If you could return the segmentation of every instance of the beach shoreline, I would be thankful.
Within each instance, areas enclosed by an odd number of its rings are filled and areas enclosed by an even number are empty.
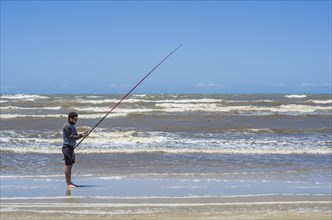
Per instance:
[[[331,219],[331,196],[325,195],[283,195],[275,196],[271,195],[259,196],[221,197],[181,198],[147,198],[143,199],[123,198],[80,198],[68,196],[62,198],[48,199],[24,199],[2,200],[1,203],[1,219]]]
[[[326,193],[320,194],[273,193],[273,188],[277,187],[278,182],[269,182],[263,183],[240,180],[235,181],[218,179],[212,179],[204,177],[180,178],[141,176],[142,177],[114,176],[105,177],[95,176],[75,176],[74,178],[80,186],[73,189],[66,189],[63,177],[54,175],[43,175],[41,176],[25,176],[20,177],[8,176],[1,176],[1,206],[0,211],[1,219],[112,219],[330,219],[332,214],[331,205],[331,194]],[[237,194],[233,192],[240,192],[252,194]],[[283,191],[287,192],[282,184]],[[268,189],[263,191],[260,187]]]

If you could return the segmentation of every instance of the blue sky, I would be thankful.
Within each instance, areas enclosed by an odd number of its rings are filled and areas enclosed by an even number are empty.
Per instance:
[[[188,41],[135,90],[136,93],[331,93],[331,1],[169,1],[157,2],[147,1],[1,1],[1,93],[125,93],[173,49],[183,42]]]

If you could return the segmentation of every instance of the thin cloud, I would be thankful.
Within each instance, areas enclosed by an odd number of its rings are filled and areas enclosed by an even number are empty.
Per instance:
[[[111,84],[110,83],[109,88],[115,88],[117,89],[122,88],[128,88],[131,86],[127,85],[123,85],[115,84]]]
[[[196,87],[207,88],[223,88],[224,86],[220,84],[210,83],[200,83],[196,84]]]
[[[315,87],[319,85],[315,83],[311,83],[303,82],[305,83],[301,83],[300,86],[303,87]]]
[[[275,87],[285,87],[285,84],[281,83],[269,83],[268,86]]]
[[[0,88],[3,89],[12,89],[13,87],[6,85],[0,85]]]
[[[324,86],[331,87],[332,85],[332,83],[323,83],[322,86]]]

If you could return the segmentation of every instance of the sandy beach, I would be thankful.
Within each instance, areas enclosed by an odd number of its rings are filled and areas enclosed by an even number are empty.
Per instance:
[[[331,198],[328,196],[269,196],[224,198],[220,197],[210,198],[192,198],[154,199],[150,198],[144,199],[107,199],[71,198],[69,195],[67,198],[47,199],[25,199],[2,201],[1,206],[2,206],[1,219],[331,219]]]
[[[66,190],[62,183],[52,184],[45,182],[44,187],[38,188],[39,196],[23,197],[16,197],[1,199],[1,219],[331,219],[331,196],[323,195],[270,195],[215,197],[202,197],[198,196],[186,197],[155,197],[151,196],[141,197],[117,197],[107,196],[113,193],[109,192],[121,190],[122,194],[126,195],[128,191],[138,191],[143,190],[133,185],[129,188],[109,187],[104,187],[100,181],[94,180],[96,185],[88,185],[70,190]],[[62,196],[58,196],[50,197],[50,192],[58,191],[62,190]],[[99,196],[95,196],[97,189],[104,192],[106,196]],[[26,186],[31,186],[32,182],[24,180]],[[37,190],[31,190],[31,194]],[[14,180],[16,183],[21,181]]]
[[[1,177],[1,219],[331,219],[331,195],[287,194],[283,195],[271,194],[257,194],[261,186],[248,186],[249,181],[232,181],[231,183],[203,178],[185,179],[172,178],[138,177],[131,176],[95,177],[91,176],[75,177],[76,182],[81,186],[73,189],[66,189],[61,176],[49,176]],[[241,191],[241,188],[250,189],[253,195],[234,195],[222,196],[222,194],[227,195],[227,190],[232,188]],[[272,187],[277,187],[276,182],[264,184],[272,192]],[[214,182],[212,185],[207,182]]]
[[[329,197],[323,196],[263,196],[254,198],[248,197],[226,198],[203,198],[181,199],[141,199],[137,200],[131,199],[99,199],[67,198],[37,201],[32,199],[30,200],[18,200],[2,202],[2,209],[6,210],[15,209],[15,211],[6,211],[1,213],[1,219],[331,219],[331,202]]]

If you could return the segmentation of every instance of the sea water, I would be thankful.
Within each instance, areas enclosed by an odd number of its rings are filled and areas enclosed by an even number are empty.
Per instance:
[[[97,179],[102,185],[119,189],[139,184],[143,191],[116,190],[106,197],[140,197],[149,196],[154,197],[227,196],[271,194],[275,195],[292,194],[318,194],[331,195],[332,129],[331,123],[332,111],[332,95],[315,94],[135,94],[123,101],[84,141],[76,150],[76,163],[72,174],[87,184],[92,184]],[[61,129],[70,111],[76,111],[79,115],[76,130],[83,132],[92,128],[123,96],[116,94],[77,94],[73,95],[41,94],[2,94],[1,99],[1,134],[0,138],[1,158],[1,189],[3,198],[32,195],[25,193],[27,189],[13,183],[13,179],[32,180],[35,184],[28,189],[35,190],[35,196],[43,196],[38,194],[46,181],[57,188],[60,181],[64,181],[63,172],[62,140]],[[104,189],[99,192],[97,186],[95,196],[103,196]],[[52,196],[57,196],[57,191],[53,191]]]

